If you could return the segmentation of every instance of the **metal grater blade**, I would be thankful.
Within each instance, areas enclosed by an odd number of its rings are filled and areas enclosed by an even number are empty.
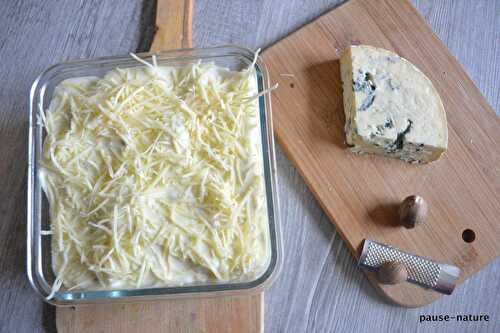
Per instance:
[[[404,264],[408,273],[408,277],[407,281],[436,291],[445,294],[451,294],[455,286],[461,270],[455,266],[434,261],[429,259],[405,252],[393,247],[370,240],[365,238],[361,255],[358,262],[359,266],[372,270],[377,270],[379,266],[387,262],[398,262]]]

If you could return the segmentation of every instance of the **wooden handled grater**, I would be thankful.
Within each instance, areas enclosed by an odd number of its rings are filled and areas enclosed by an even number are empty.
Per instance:
[[[383,264],[395,262],[400,263],[404,266],[407,272],[407,281],[421,286],[425,288],[434,290],[441,293],[450,295],[453,291],[460,273],[460,269],[458,267],[443,263],[441,263],[406,252],[400,250],[396,248],[370,240],[365,239],[359,261],[359,266],[375,271],[380,268]]]

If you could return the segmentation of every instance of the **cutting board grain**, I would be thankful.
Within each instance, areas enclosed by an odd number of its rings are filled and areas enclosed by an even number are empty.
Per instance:
[[[152,332],[194,333],[203,332],[232,332],[253,333],[263,331],[263,314],[264,308],[263,293],[250,296],[205,298],[201,299],[178,299],[162,301],[151,303],[125,304],[113,304],[58,308],[56,312],[56,325],[59,333],[101,332],[118,333]],[[152,53],[167,49],[186,48],[192,47],[192,12],[193,4],[192,0],[158,0],[156,15],[156,32],[151,47]]]
[[[263,56],[270,69],[272,81],[280,83],[280,88],[273,92],[273,118],[276,135],[287,155],[293,162],[343,238],[354,256],[358,257],[360,244],[364,238],[380,241],[420,255],[457,265],[461,268],[460,283],[500,254],[500,121],[492,109],[460,65],[408,0],[352,0],[326,14],[266,50]],[[392,50],[414,63],[431,79],[441,96],[447,113],[449,132],[449,149],[442,159],[432,164],[416,166],[378,156],[356,156],[346,149],[343,129],[344,121],[339,61],[340,50],[351,44],[368,44]],[[431,204],[427,224],[412,230],[397,227],[396,209],[399,202],[409,194],[420,194]],[[380,285],[368,274],[375,287],[393,301],[404,306],[413,307],[428,304],[441,295],[407,283],[393,286]],[[461,238],[465,229],[473,230],[476,237],[474,242],[468,243]]]
[[[107,332],[134,333],[138,332],[151,333],[159,332],[166,333],[197,333],[201,332],[210,333],[229,332],[254,333],[263,331],[263,298],[260,294],[254,296],[196,299],[180,299],[140,304],[117,304],[58,308],[56,317],[58,332]]]
[[[192,47],[192,22],[193,0],[157,0],[156,23],[156,32],[150,50],[155,52],[167,49],[189,48]]]

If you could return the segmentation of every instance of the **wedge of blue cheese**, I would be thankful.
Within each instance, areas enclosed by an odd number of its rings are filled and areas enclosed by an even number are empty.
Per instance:
[[[354,153],[372,153],[400,159],[414,164],[427,163],[438,159],[447,148],[448,140],[446,114],[440,97],[430,80],[417,68],[407,60],[388,50],[365,45],[349,46],[344,50],[340,60],[344,102],[346,142]]]

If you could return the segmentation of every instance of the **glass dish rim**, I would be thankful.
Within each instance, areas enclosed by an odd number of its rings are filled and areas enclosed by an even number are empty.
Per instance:
[[[43,254],[41,247],[41,216],[42,208],[40,204],[42,194],[37,174],[38,162],[36,154],[40,140],[37,135],[39,128],[36,115],[38,114],[40,98],[44,96],[46,83],[40,86],[44,79],[52,80],[51,75],[56,74],[64,69],[74,70],[84,68],[94,68],[116,63],[116,65],[137,62],[128,55],[120,55],[61,62],[48,67],[36,78],[31,88],[29,102],[28,161],[27,206],[27,273],[31,286],[49,303],[56,305],[67,305],[115,302],[138,302],[151,299],[229,295],[240,295],[259,291],[267,287],[275,280],[281,269],[282,261],[281,233],[279,220],[276,175],[276,167],[272,121],[271,98],[269,92],[259,97],[259,112],[261,119],[261,139],[263,147],[264,170],[271,248],[271,258],[266,270],[254,280],[244,282],[211,283],[183,286],[87,291],[59,292],[52,300],[46,300],[48,283],[42,271],[41,273]],[[136,53],[141,59],[148,60],[155,55],[168,62],[213,59],[220,57],[242,57],[249,62],[253,62],[255,53],[249,49],[238,45],[224,45],[211,47],[179,49],[157,52]],[[259,56],[255,64],[257,75],[259,93],[270,88],[268,68]]]

